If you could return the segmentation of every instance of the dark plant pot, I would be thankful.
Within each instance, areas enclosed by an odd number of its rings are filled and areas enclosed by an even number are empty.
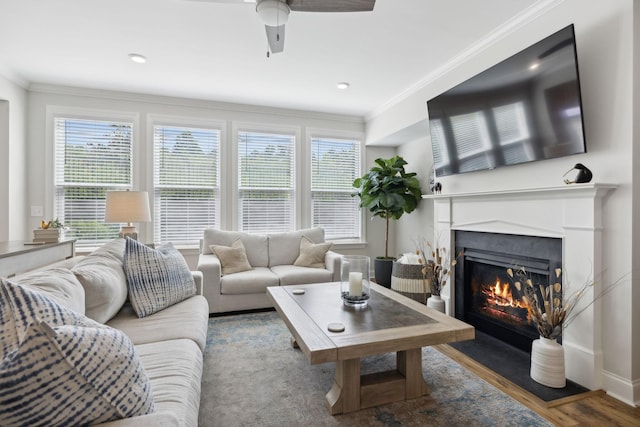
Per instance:
[[[374,259],[374,277],[376,283],[389,289],[391,285],[391,279],[394,259],[391,258],[378,257]]]

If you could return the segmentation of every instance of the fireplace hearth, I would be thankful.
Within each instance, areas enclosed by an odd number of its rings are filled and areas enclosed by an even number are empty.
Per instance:
[[[482,331],[525,351],[530,352],[532,342],[539,334],[523,302],[524,290],[516,287],[507,273],[507,268],[524,267],[535,283],[550,283],[556,279],[552,274],[556,268],[562,268],[562,240],[557,238],[465,231],[455,231],[456,253],[461,254],[456,268],[455,287],[455,316]]]

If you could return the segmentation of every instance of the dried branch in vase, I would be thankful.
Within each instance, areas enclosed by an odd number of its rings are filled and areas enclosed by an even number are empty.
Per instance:
[[[621,277],[612,284],[603,289],[585,306],[576,312],[574,310],[583,296],[588,294],[587,290],[595,285],[594,281],[590,279],[574,292],[565,297],[562,293],[569,288],[566,284],[564,288],[561,282],[562,268],[555,269],[555,278],[552,284],[543,284],[534,282],[532,274],[526,271],[525,267],[514,267],[506,270],[516,289],[524,293],[522,299],[541,336],[550,339],[555,339],[562,334],[562,328],[567,326],[581,313],[600,297],[611,291],[613,287],[621,283],[625,276]]]
[[[442,290],[447,283],[449,276],[450,278],[452,268],[457,264],[457,257],[451,260],[447,248],[441,247],[433,247],[430,242],[423,238],[419,238],[416,243],[416,253],[418,256],[418,263],[422,265],[422,274],[425,285],[430,291],[432,295],[440,296]]]

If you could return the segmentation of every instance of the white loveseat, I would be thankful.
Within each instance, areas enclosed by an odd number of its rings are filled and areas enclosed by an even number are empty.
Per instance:
[[[122,331],[134,345],[135,352],[148,378],[155,408],[153,413],[97,424],[104,427],[169,427],[197,427],[199,409],[204,350],[206,341],[209,310],[206,299],[202,295],[202,278],[200,273],[194,272],[196,291],[194,295],[140,319],[127,299],[127,281],[123,265],[124,239],[118,239],[107,244],[90,255],[76,257],[27,273],[12,278],[2,286],[16,285],[40,292],[53,300],[59,305],[84,315],[88,318]]]
[[[324,228],[317,227],[289,232],[273,233],[262,235],[212,229],[205,230],[198,262],[197,269],[203,273],[203,283],[204,295],[208,302],[210,313],[228,312],[273,307],[265,292],[268,286],[280,286],[339,281],[342,255],[327,249],[321,266],[317,265],[313,267],[300,265],[301,247],[305,242],[320,245],[325,243]],[[223,275],[223,266],[220,259],[211,248],[216,246],[231,247],[238,239],[242,242],[250,268],[244,271]]]

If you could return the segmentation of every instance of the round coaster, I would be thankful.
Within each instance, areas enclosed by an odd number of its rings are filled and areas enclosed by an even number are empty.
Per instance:
[[[305,290],[303,289],[293,289],[292,292],[292,294],[296,295],[300,295],[305,294]]]
[[[329,325],[328,323],[327,329],[332,332],[343,332],[345,329],[345,325],[341,323],[330,323]]]

